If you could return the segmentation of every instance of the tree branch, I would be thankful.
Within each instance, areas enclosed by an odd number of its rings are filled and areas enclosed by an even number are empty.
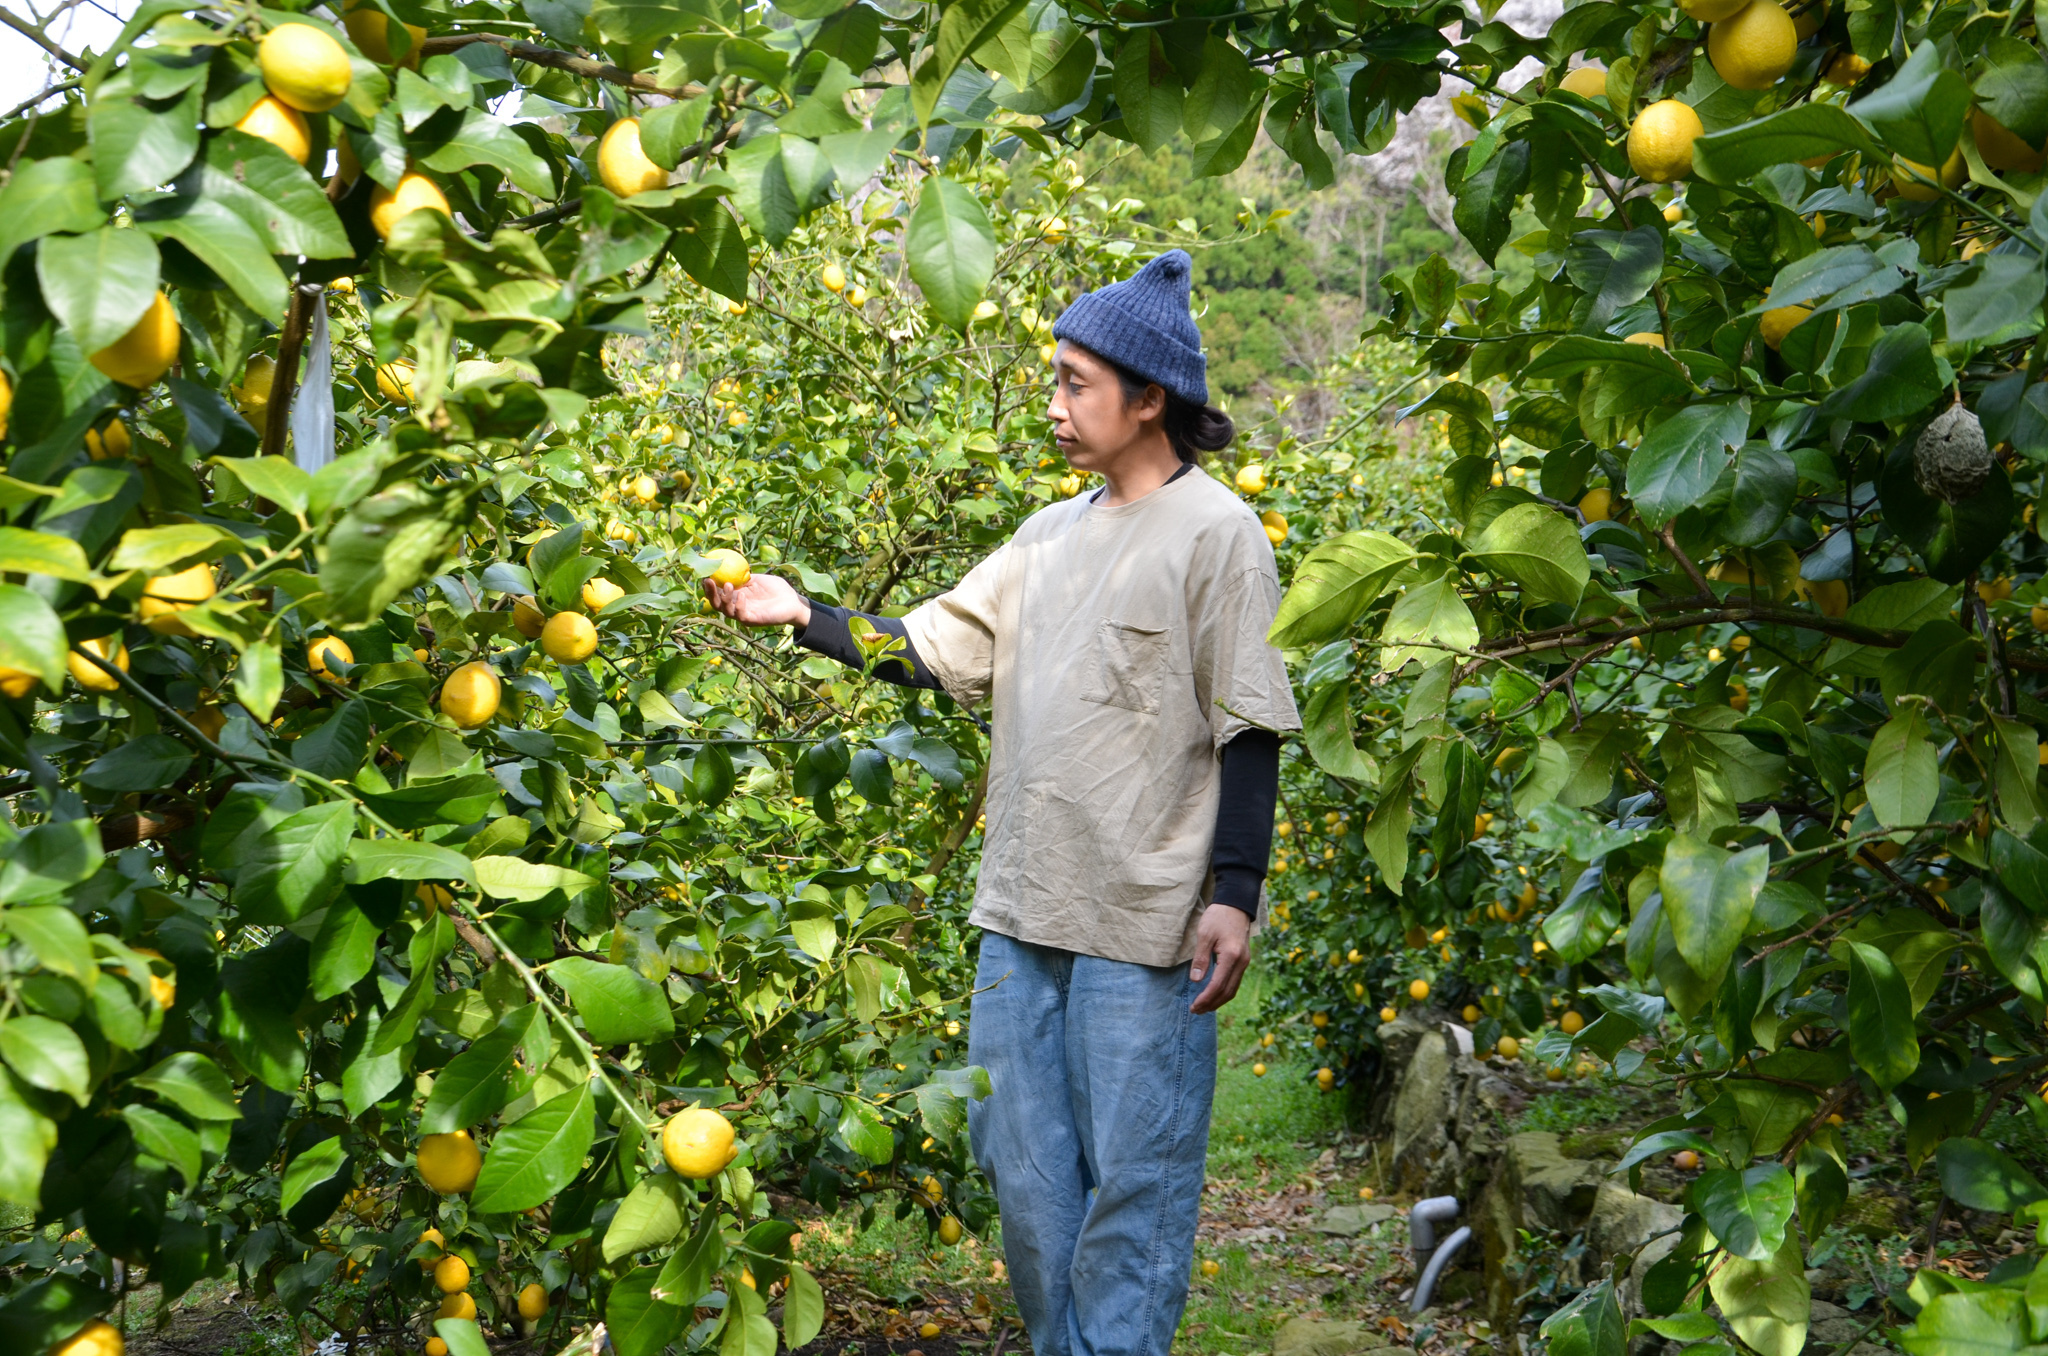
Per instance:
[[[448,53],[473,43],[484,42],[499,46],[513,59],[679,100],[703,93],[703,87],[696,85],[664,87],[648,75],[634,73],[612,64],[492,34],[473,33],[426,38],[421,45],[422,57]]]
[[[88,64],[81,58],[72,54],[42,32],[38,27],[4,7],[0,7],[0,21],[17,31],[69,67],[82,73],[88,69]]]

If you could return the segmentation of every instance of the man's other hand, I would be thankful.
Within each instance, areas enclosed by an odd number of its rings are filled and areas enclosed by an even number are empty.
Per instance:
[[[1207,972],[1210,979],[1191,1006],[1191,1013],[1202,1014],[1215,1011],[1234,999],[1249,961],[1249,938],[1251,919],[1244,911],[1226,904],[1210,904],[1198,922],[1195,953],[1190,972],[1191,981],[1200,983]]]
[[[787,581],[772,575],[756,573],[744,584],[736,586],[721,584],[709,579],[704,580],[705,592],[712,608],[749,626],[793,625],[801,629],[808,627],[812,612],[807,601]]]

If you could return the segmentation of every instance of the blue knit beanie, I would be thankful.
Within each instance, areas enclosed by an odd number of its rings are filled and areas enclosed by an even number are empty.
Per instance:
[[[1070,341],[1196,405],[1207,404],[1206,364],[1199,330],[1190,314],[1191,258],[1185,251],[1176,248],[1150,261],[1134,276],[1083,295],[1064,311],[1053,328],[1054,337]]]

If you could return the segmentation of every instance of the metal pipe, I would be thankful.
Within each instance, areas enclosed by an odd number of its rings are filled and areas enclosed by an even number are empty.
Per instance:
[[[1456,1219],[1460,1212],[1460,1203],[1456,1197],[1442,1196],[1418,1201],[1409,1212],[1411,1251],[1418,1269],[1424,1265],[1437,1243],[1436,1226]]]
[[[1434,1289],[1442,1272],[1472,1235],[1470,1227],[1460,1226],[1434,1250],[1415,1288],[1411,1314],[1418,1314],[1428,1307]]]

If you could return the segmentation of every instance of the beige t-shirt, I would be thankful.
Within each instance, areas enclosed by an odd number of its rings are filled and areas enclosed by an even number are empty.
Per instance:
[[[1197,918],[1214,889],[1210,877],[1223,745],[1248,728],[1300,728],[1283,659],[1265,639],[1281,597],[1271,546],[1254,512],[1210,476],[1193,471],[1130,504],[1108,508],[1081,495],[1040,511],[954,588],[903,618],[916,652],[953,697],[968,705],[992,699],[992,734],[983,853],[971,922],[1017,939],[1111,959],[1162,967],[1191,959]]]

